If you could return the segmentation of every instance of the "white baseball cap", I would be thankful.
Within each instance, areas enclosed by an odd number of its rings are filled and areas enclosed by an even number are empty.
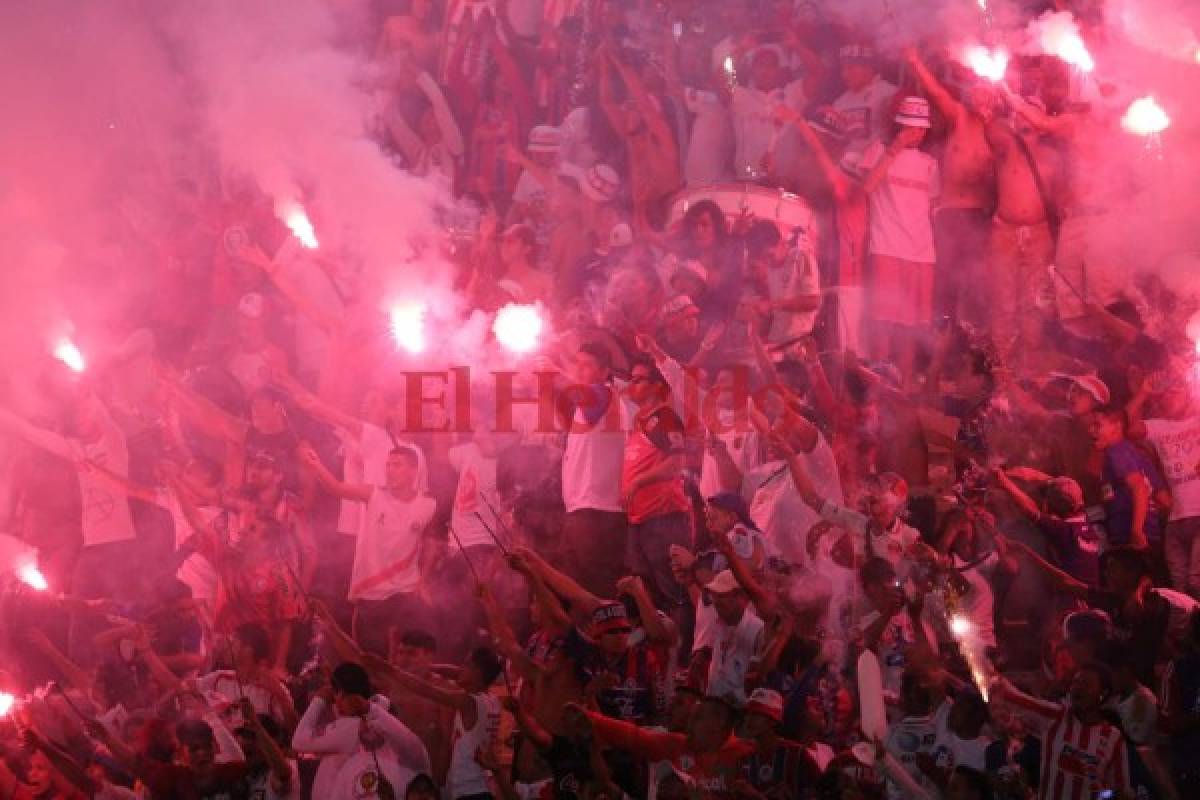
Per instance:
[[[930,107],[928,101],[922,97],[908,96],[901,101],[894,119],[899,124],[911,127],[930,128]]]

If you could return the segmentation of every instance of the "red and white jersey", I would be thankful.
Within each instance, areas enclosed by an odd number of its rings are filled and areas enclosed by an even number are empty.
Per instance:
[[[384,600],[395,595],[418,591],[420,582],[420,555],[425,532],[436,510],[436,500],[426,495],[419,495],[407,500],[398,498],[384,487],[376,487],[365,506],[364,518],[356,541],[350,588],[348,599],[352,601],[371,600]]]
[[[1090,800],[1106,789],[1114,790],[1117,796],[1132,796],[1128,764],[1128,755],[1123,737],[1116,727],[1106,722],[1089,725],[1083,725],[1067,706],[1043,701],[1010,689],[1006,693],[1006,699],[1020,716],[1032,725],[1042,738],[1042,758],[1039,800]]]
[[[675,512],[690,511],[690,503],[684,490],[682,471],[665,479],[658,479],[634,491],[630,488],[639,478],[658,469],[670,458],[682,454],[684,443],[684,426],[678,414],[665,403],[647,411],[639,411],[625,445],[621,477],[622,493],[629,496],[626,512],[631,523],[639,523],[651,518]]]

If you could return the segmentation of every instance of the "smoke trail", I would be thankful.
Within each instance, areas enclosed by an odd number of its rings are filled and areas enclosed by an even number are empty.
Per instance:
[[[179,130],[186,130],[187,115],[171,65],[154,34],[139,18],[140,3],[120,0],[101,5],[47,0],[0,4],[0,91],[6,99],[5,122],[0,128],[0,256],[0,295],[5,298],[0,324],[0,363],[26,373],[43,356],[69,320],[75,322],[85,339],[120,318],[140,291],[153,288],[153,271],[161,266],[153,252],[132,247],[135,238],[159,244],[176,212],[167,188],[171,181],[159,179],[174,159]]]
[[[253,177],[280,209],[297,203],[307,211],[323,247],[342,248],[358,257],[379,279],[393,273],[411,254],[414,245],[437,238],[435,207],[450,202],[433,182],[409,175],[396,167],[372,137],[373,120],[380,107],[376,89],[386,89],[381,71],[365,57],[363,48],[350,47],[342,16],[347,4],[308,0],[273,0],[248,4],[231,0],[200,3],[176,2],[162,25],[183,56],[184,68],[200,99],[204,124],[224,169]],[[394,281],[408,288],[429,282],[439,283],[445,271],[435,262]]]
[[[362,266],[370,276],[371,294],[382,298],[433,286],[448,290],[452,272],[437,252],[437,208],[450,202],[441,188],[398,169],[371,136],[381,84],[380,72],[366,56],[366,0],[266,0],[256,3],[119,0],[97,4],[44,0],[0,5],[0,86],[8,103],[0,137],[0,257],[5,264],[0,287],[6,302],[0,320],[0,363],[27,373],[71,327],[85,354],[114,348],[132,326],[156,313],[180,313],[157,292],[190,240],[200,240],[199,257],[181,267],[201,288],[209,279],[212,212],[229,180],[254,182],[281,208],[292,202],[302,207],[313,221],[323,251]],[[416,251],[423,253],[420,264],[408,263]]]

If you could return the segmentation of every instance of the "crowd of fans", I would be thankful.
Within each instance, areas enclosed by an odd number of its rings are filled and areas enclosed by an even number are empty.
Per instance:
[[[0,588],[0,798],[542,798],[792,798],[1121,800],[1200,797],[1200,422],[1185,304],[1154,279],[1102,273],[1086,232],[1106,211],[1089,182],[1099,119],[1078,96],[1077,76],[1053,57],[1017,58],[1001,83],[978,80],[933,44],[889,49],[830,13],[837,0],[465,0],[416,0],[381,13],[373,55],[383,78],[374,133],[399,168],[438,182],[461,203],[438,247],[468,314],[536,303],[553,333],[512,372],[469,379],[439,359],[438,333],[422,354],[396,347],[370,277],[336,253],[300,247],[253,185],[180,181],[181,211],[150,302],[129,313],[128,342],[80,375],[50,361],[38,377],[36,414],[1,408],[4,552],[29,548],[50,589],[40,590],[16,561]]]

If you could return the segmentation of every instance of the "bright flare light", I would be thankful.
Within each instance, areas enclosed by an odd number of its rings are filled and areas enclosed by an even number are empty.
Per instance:
[[[1186,324],[1185,329],[1186,336],[1193,342],[1196,353],[1200,357],[1200,310],[1191,316]]]
[[[17,575],[21,581],[37,591],[45,591],[50,587],[47,581],[36,565],[29,563],[17,569]]]
[[[993,82],[999,82],[1005,78],[1009,61],[1009,54],[1003,50],[992,51],[980,45],[973,45],[966,48],[963,55],[963,61],[977,76]]]
[[[12,694],[5,692],[0,692],[0,717],[7,715],[12,709],[15,704],[15,698]]]
[[[1042,50],[1046,53],[1054,56],[1084,72],[1091,72],[1095,67],[1095,63],[1078,29],[1076,22],[1069,12],[1062,12],[1058,14],[1047,15],[1034,23],[1040,23],[1040,42]]]
[[[959,648],[968,667],[973,681],[985,702],[987,702],[990,678],[985,646],[976,633],[972,621],[961,612],[950,615],[948,622],[950,630],[959,643]]]
[[[528,305],[507,304],[497,313],[493,326],[493,332],[497,340],[508,350],[518,353],[527,353],[537,348],[545,324],[536,306]]]
[[[412,353],[419,353],[424,351],[426,347],[425,328],[425,317],[426,309],[423,304],[394,307],[391,312],[391,331],[394,339],[399,346]]]
[[[313,226],[303,208],[297,204],[292,203],[286,205],[282,214],[283,220],[296,238],[305,248],[316,249],[319,245]]]
[[[1133,101],[1122,118],[1121,122],[1123,129],[1130,133],[1141,136],[1148,136],[1161,133],[1169,127],[1170,119],[1166,113],[1158,104],[1152,96],[1146,96]]]
[[[71,370],[78,373],[83,372],[86,368],[86,362],[82,353],[75,344],[68,339],[64,338],[54,347],[53,355]]]

